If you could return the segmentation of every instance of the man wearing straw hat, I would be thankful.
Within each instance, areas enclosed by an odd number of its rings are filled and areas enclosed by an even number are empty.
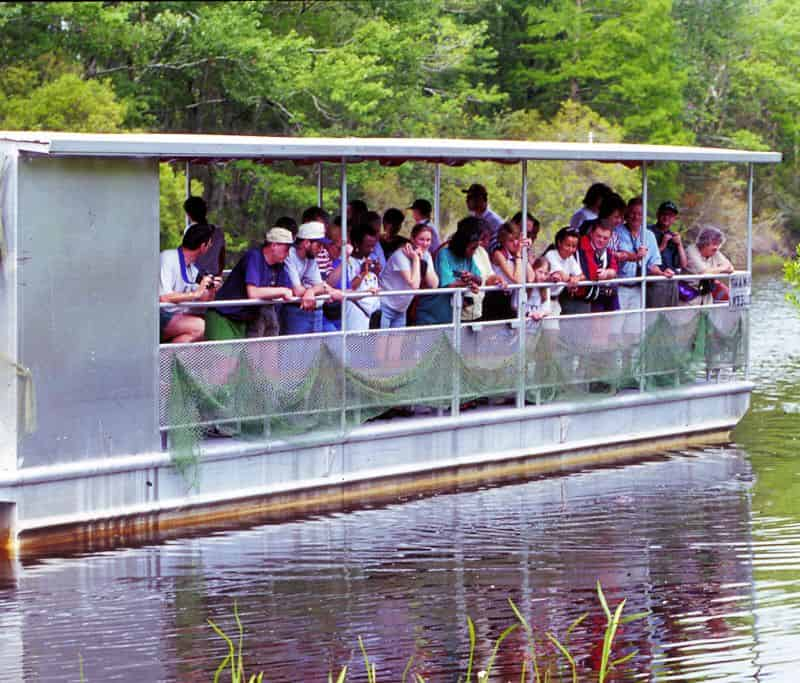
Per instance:
[[[294,240],[290,231],[284,228],[274,227],[267,231],[262,247],[248,250],[241,258],[217,293],[216,300],[257,299],[276,303],[266,306],[228,306],[206,312],[206,339],[211,340],[237,339],[247,337],[276,336],[280,331],[277,308],[281,302],[292,298],[294,294],[284,263]]]

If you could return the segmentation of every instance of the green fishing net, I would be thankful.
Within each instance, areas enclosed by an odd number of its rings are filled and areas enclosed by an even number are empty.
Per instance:
[[[266,443],[333,437],[403,406],[442,415],[455,404],[467,407],[479,402],[508,403],[522,391],[528,404],[543,404],[558,401],[590,400],[628,390],[657,390],[699,382],[735,378],[745,365],[745,319],[743,313],[719,307],[705,310],[677,308],[597,317],[564,316],[526,325],[522,343],[517,321],[463,325],[458,333],[450,326],[418,327],[336,335],[280,337],[175,347],[161,346],[161,424],[168,436],[168,446],[178,466],[197,458],[202,441],[213,434]]]

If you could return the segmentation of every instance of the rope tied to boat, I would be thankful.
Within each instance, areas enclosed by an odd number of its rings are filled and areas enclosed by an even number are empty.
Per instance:
[[[35,391],[32,371],[4,354],[0,354],[0,359],[15,369],[17,379],[20,381],[18,400],[19,414],[25,434],[31,434],[36,430],[37,422]]]

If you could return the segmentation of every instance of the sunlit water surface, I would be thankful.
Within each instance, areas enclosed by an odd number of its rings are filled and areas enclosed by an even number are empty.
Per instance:
[[[638,651],[614,680],[800,681],[800,573],[800,467],[795,446],[800,430],[800,317],[784,300],[784,287],[775,276],[757,281],[753,310],[753,377],[759,384],[752,409],[728,447],[659,454],[635,464],[582,471],[515,484],[409,500],[390,505],[135,548],[0,567],[0,681],[78,681],[80,658],[88,681],[210,681],[226,647],[205,622],[210,617],[232,634],[234,600],[245,628],[245,661],[250,671],[264,669],[268,681],[324,681],[328,672],[348,663],[356,681],[366,680],[357,643],[359,634],[377,665],[378,681],[399,681],[408,658],[414,656],[411,670],[431,681],[455,681],[468,649],[467,614],[475,621],[478,663],[486,663],[496,636],[515,620],[506,599],[513,598],[541,638],[547,630],[562,638],[571,622],[586,610],[591,614],[572,634],[568,647],[577,656],[581,680],[594,680],[603,625],[594,589],[599,579],[613,604],[627,597],[626,612],[648,610],[649,616],[625,626],[616,645],[618,654]],[[515,633],[500,647],[494,680],[518,680],[525,640]],[[550,657],[553,649],[542,646],[542,657]]]

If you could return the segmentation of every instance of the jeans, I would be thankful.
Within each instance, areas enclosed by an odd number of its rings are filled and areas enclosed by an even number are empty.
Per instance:
[[[381,329],[392,328],[401,328],[406,327],[406,311],[397,311],[383,303],[381,305]]]
[[[281,313],[281,335],[288,335],[310,333],[317,333],[323,331],[323,318],[321,308],[317,308],[311,311],[302,311],[299,306],[293,305],[283,305]]]

